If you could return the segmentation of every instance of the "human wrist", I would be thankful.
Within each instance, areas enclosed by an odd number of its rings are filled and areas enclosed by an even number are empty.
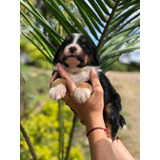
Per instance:
[[[86,132],[87,132],[93,128],[98,127],[100,127],[105,128],[105,124],[103,118],[104,117],[97,117],[99,118],[96,117],[92,119],[90,119],[90,120],[86,122],[85,127],[86,125]]]

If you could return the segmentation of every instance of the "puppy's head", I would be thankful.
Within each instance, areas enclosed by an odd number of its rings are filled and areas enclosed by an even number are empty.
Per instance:
[[[87,37],[81,34],[74,33],[74,34],[69,35],[58,49],[55,55],[53,63],[55,65],[58,63],[64,64],[67,67],[78,67],[93,66],[99,66],[100,63],[98,54],[97,53],[95,46],[89,41]]]

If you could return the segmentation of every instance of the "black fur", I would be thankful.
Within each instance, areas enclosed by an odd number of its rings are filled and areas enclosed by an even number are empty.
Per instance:
[[[109,80],[105,75],[103,72],[98,73],[98,74],[100,82],[104,91],[104,109],[103,114],[104,120],[106,123],[110,123],[111,127],[111,133],[112,139],[114,139],[120,126],[122,127],[126,124],[125,120],[122,115],[119,114],[122,108],[121,103],[121,99],[119,95],[114,88]],[[100,64],[100,59],[97,53],[95,46],[92,44],[90,42],[87,37],[86,37],[83,35],[81,35],[78,40],[77,43],[82,49],[83,51],[83,55],[87,55],[90,59],[90,61],[84,65],[83,58],[84,57],[78,58],[81,59],[81,64],[78,66],[76,67],[92,66],[99,66]],[[61,54],[63,54],[63,51],[65,47],[73,42],[74,38],[74,36],[73,35],[69,35],[67,38],[58,49],[54,59],[53,64],[56,65],[57,63],[61,63],[67,66],[63,61],[63,60],[58,57]],[[106,113],[106,107],[110,107],[108,109],[108,113]],[[84,38],[87,40],[84,42],[82,42],[83,37]]]
[[[109,121],[112,127],[112,131],[111,136],[112,134],[112,139],[114,139],[119,128],[119,126],[120,124],[122,128],[126,123],[124,119],[119,113],[120,112],[122,108],[121,103],[121,99],[119,95],[114,88],[107,77],[105,76],[103,72],[100,72],[98,75],[103,89],[104,91],[104,113],[103,111],[104,121],[105,121],[109,118]],[[106,108],[105,107],[110,103],[109,109],[110,111],[109,117],[108,117],[106,117],[106,111],[105,113]]]

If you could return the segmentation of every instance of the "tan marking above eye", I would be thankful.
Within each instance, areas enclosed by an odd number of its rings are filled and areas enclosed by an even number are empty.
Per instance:
[[[66,39],[68,42],[70,40],[70,36],[69,35]]]
[[[83,43],[87,41],[87,39],[86,38],[82,38],[82,40],[81,40]]]

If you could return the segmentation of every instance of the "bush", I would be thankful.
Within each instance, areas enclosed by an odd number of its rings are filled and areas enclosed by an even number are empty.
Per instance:
[[[38,113],[33,112],[29,114],[28,118],[22,120],[22,123],[25,129],[29,136],[39,160],[58,160],[59,146],[59,124],[57,120],[58,120],[58,103],[53,103],[53,101],[52,100],[48,100],[45,104],[40,112]],[[71,129],[72,123],[73,114],[69,107],[65,105],[63,106],[64,120],[64,147],[65,145],[64,153],[66,153],[66,148],[68,144],[69,138],[69,134]],[[20,136],[21,151],[20,149],[21,155],[21,159],[32,159],[32,158],[27,145],[24,139],[22,133]],[[80,151],[81,147],[80,146],[76,146],[71,148],[70,156],[70,160],[83,160],[83,156],[81,152]]]

